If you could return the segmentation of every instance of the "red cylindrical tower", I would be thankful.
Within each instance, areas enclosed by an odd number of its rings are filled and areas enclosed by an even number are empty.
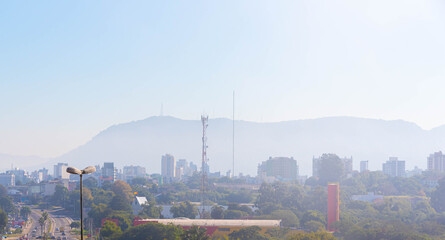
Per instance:
[[[339,184],[328,184],[328,198],[327,219],[327,230],[330,231],[335,232],[336,230],[330,225],[333,223],[337,221],[339,221]]]

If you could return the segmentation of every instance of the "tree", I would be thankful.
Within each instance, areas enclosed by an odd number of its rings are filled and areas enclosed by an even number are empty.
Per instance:
[[[131,213],[125,212],[112,212],[112,213],[104,217],[107,219],[117,219],[118,221],[118,225],[121,229],[123,231],[127,230],[128,228],[132,226],[133,216]]]
[[[90,177],[87,178],[83,180],[83,186],[90,189],[93,189],[98,187],[98,180],[97,182],[96,178],[90,176]]]
[[[126,197],[125,196],[116,194],[112,199],[109,206],[110,206],[111,209],[117,211],[122,211],[131,212],[132,210],[130,203],[128,202]]]
[[[73,228],[80,228],[80,222],[76,221],[72,221],[74,222],[71,222],[70,227]]]
[[[248,206],[244,205],[240,205],[236,203],[229,203],[228,206],[228,210],[237,210],[247,213],[244,215],[253,215],[253,210]]]
[[[20,210],[20,216],[24,218],[24,219],[28,219],[29,215],[31,214],[31,210],[29,206],[23,206]]]
[[[0,208],[7,213],[11,213],[15,211],[15,207],[10,197],[8,196],[3,196],[1,197],[0,198]]]
[[[197,226],[193,226],[187,230],[185,230],[181,236],[181,239],[184,240],[210,240],[210,237],[207,235],[206,230],[205,228],[201,228]]]
[[[305,222],[304,227],[307,231],[313,232],[324,231],[325,229],[325,225],[318,221],[310,220],[312,221]]]
[[[127,201],[129,203],[133,201],[134,194],[130,185],[125,182],[121,180],[116,180],[118,181],[115,181],[112,187],[112,191],[117,195],[119,195],[125,198]]]
[[[245,228],[235,231],[229,234],[229,236],[230,240],[269,240],[270,238],[260,233],[261,228],[257,226],[253,226]]]
[[[266,231],[266,235],[267,234],[274,239],[286,239],[286,237],[291,229],[282,227],[280,228],[271,228]]]
[[[298,218],[292,211],[283,210],[279,210],[272,212],[272,214],[271,214],[274,219],[281,219],[282,221],[281,223],[283,227],[298,227],[300,223]]]
[[[320,212],[327,212],[327,191],[325,187],[318,186],[316,187],[312,187],[310,191],[303,197],[303,205],[302,209],[305,210],[316,210]]]
[[[195,218],[198,213],[198,210],[196,206],[191,204],[189,201],[185,201],[187,202],[182,202],[179,204],[171,207],[170,211],[173,215],[174,218],[180,217],[184,217],[192,219],[196,219]]]
[[[2,210],[0,208],[0,233],[6,232],[5,231],[8,224],[8,217],[6,213]],[[1,184],[0,186],[2,186]]]
[[[166,239],[171,240],[181,240],[181,234],[183,233],[182,228],[177,226],[171,225],[165,225],[157,223],[146,223],[128,229],[122,234],[119,240],[162,240]]]
[[[314,232],[310,233],[298,232],[288,238],[288,240],[333,240],[337,239],[331,234],[326,232]],[[361,238],[356,238],[359,239]]]
[[[4,186],[0,184],[0,197],[3,197],[8,196],[8,191],[7,190]]]
[[[103,239],[113,239],[118,238],[122,233],[122,231],[114,222],[110,221],[105,221],[104,225],[101,230],[100,234]]]
[[[226,198],[226,200],[229,202],[242,203],[250,203],[253,199],[252,193],[246,190],[239,190],[241,191],[231,192]]]
[[[133,178],[131,181],[131,185],[139,185],[143,186],[148,184],[148,180],[146,178],[142,177],[135,177],[137,178]]]
[[[46,225],[45,227],[46,223],[46,222],[48,218],[48,214],[47,212],[43,212],[42,216],[39,219],[39,224],[41,227],[41,233],[42,237],[45,231]]]
[[[53,204],[54,205],[61,206],[65,204],[65,201],[68,194],[68,189],[66,188],[62,185],[56,185],[55,192],[53,196],[51,197],[51,201]]]
[[[304,225],[308,222],[311,221],[315,221],[319,222],[323,225],[327,225],[326,224],[325,216],[321,213],[317,211],[309,210],[304,213],[302,220],[302,224]]]
[[[320,159],[319,172],[320,184],[325,185],[330,182],[339,182],[343,176],[344,174],[344,166],[343,162],[337,155],[333,154],[323,154]]]
[[[86,207],[90,207],[93,202],[93,198],[92,193],[90,189],[84,187],[83,190],[83,196],[84,206]]]
[[[439,184],[434,192],[432,192],[431,197],[431,206],[438,212],[445,212],[445,177],[440,179]]]
[[[223,219],[224,217],[224,209],[223,207],[218,205],[214,205],[211,210],[211,218],[214,219]]]
[[[97,205],[103,203],[101,204],[106,204],[108,205],[111,201],[114,196],[115,196],[114,192],[110,191],[106,191],[102,189],[96,191],[94,195],[93,203]]]
[[[161,217],[162,207],[163,206],[156,206],[155,202],[152,201],[147,204],[144,204],[142,209],[139,213],[138,215],[145,218],[153,218],[157,219]]]
[[[224,219],[240,219],[242,217],[248,215],[244,212],[239,210],[228,210],[224,211]]]
[[[102,218],[105,216],[109,215],[111,211],[112,210],[106,207],[108,206],[102,203],[97,204],[99,205],[93,204],[91,209],[88,213],[88,216],[93,219],[93,223],[95,227],[100,227]]]

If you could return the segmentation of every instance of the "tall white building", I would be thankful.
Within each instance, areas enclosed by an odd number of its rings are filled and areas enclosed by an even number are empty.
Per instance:
[[[368,161],[360,161],[360,172],[364,172],[369,171],[368,165]]]
[[[176,173],[176,163],[174,158],[175,157],[169,154],[165,154],[167,155],[162,156],[161,161],[161,174],[165,183],[169,183],[173,181],[176,176],[175,171]]]
[[[59,163],[55,165],[54,166],[54,178],[57,179],[68,179],[70,178],[70,174],[66,172],[68,165],[67,163]]]
[[[103,168],[100,170],[102,170],[102,174],[101,179],[103,181],[109,181],[114,182],[116,179],[116,170],[114,166],[114,162],[105,162]]]
[[[15,175],[13,174],[0,174],[0,185],[2,185],[6,187],[9,186],[15,186]]]
[[[146,169],[144,167],[140,166],[134,166],[130,165],[132,166],[125,166],[123,169],[123,179],[128,182],[132,180],[134,178],[141,177],[145,177],[146,173]]]
[[[445,155],[440,151],[429,155],[429,156],[427,159],[427,170],[431,171],[440,172],[445,172]]]
[[[405,177],[405,161],[400,160],[396,157],[390,157],[389,160],[382,164],[382,172],[392,177]]]

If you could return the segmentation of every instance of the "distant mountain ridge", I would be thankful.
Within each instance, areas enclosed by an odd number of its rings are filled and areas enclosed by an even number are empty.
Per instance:
[[[416,124],[400,120],[390,121],[349,117],[328,117],[324,118],[268,123],[262,123],[243,121],[236,121],[235,154],[235,172],[256,175],[257,165],[271,156],[293,156],[298,162],[301,174],[311,174],[312,157],[327,153],[335,153],[341,156],[352,156],[354,160],[354,169],[358,168],[360,160],[369,160],[370,169],[381,169],[381,163],[387,160],[389,156],[397,156],[401,159],[406,160],[408,169],[416,166],[426,168],[426,155],[445,148],[445,127],[439,127],[429,131],[421,129]],[[100,133],[86,144],[53,160],[65,162],[75,163],[81,167],[90,164],[101,164],[106,161],[115,162],[118,167],[131,164],[145,166],[149,172],[160,172],[160,160],[162,155],[166,153],[173,154],[177,159],[184,158],[199,165],[201,158],[201,142],[202,128],[200,120],[183,120],[167,116],[165,117],[152,117],[142,120],[112,126]],[[232,157],[232,121],[228,119],[209,119],[208,136],[208,155],[210,159],[209,163],[211,171],[226,171],[231,169]]]
[[[38,156],[17,156],[5,154],[0,154],[0,171],[4,171],[9,170],[12,168],[22,168],[20,169],[32,167],[30,168],[36,167],[49,161],[51,159],[47,158],[43,158]],[[44,166],[47,168],[50,166]]]
[[[235,121],[235,174],[241,172],[245,174],[256,175],[257,165],[271,156],[293,156],[297,161],[302,175],[311,175],[312,157],[327,153],[335,153],[341,156],[352,156],[354,160],[354,169],[358,169],[360,160],[368,160],[370,169],[374,170],[381,169],[381,164],[391,156],[395,156],[407,161],[407,168],[411,170],[415,165],[426,169],[426,157],[434,151],[445,150],[445,125],[431,130],[424,130],[415,124],[400,120],[391,121],[350,117],[328,117],[324,118],[267,123]],[[167,153],[174,155],[176,159],[184,158],[200,166],[201,156],[201,148],[202,126],[200,120],[184,120],[167,116],[158,116],[136,121],[114,125],[101,132],[90,141],[83,145],[59,157],[52,159],[49,163],[64,162],[80,167],[91,165],[101,165],[105,162],[115,162],[116,166],[120,168],[127,165],[140,165],[146,167],[149,173],[160,172],[161,156]],[[210,171],[219,171],[223,174],[232,167],[232,120],[223,118],[209,119],[208,134],[208,152]]]

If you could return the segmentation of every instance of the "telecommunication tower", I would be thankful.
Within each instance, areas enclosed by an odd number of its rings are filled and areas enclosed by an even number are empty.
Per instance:
[[[207,152],[207,142],[206,131],[208,124],[208,116],[201,115],[201,120],[203,129],[202,142],[202,157],[201,178],[201,210],[200,214],[202,219],[204,216],[204,205],[207,188],[208,183],[207,180],[208,170],[208,166],[207,161],[208,163]]]

